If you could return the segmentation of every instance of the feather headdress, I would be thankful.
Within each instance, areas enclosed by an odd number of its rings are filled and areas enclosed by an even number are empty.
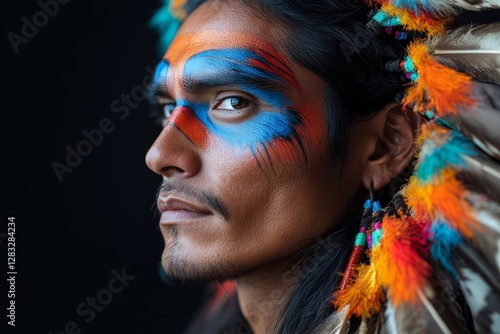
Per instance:
[[[457,312],[462,306],[454,304],[454,298],[442,299],[449,287],[456,283],[472,312],[474,329],[479,333],[500,333],[500,23],[463,26],[447,31],[446,25],[462,10],[478,11],[500,7],[500,1],[483,1],[381,0],[369,2],[380,10],[371,18],[381,26],[399,25],[407,29],[426,33],[427,37],[410,43],[405,58],[386,64],[387,70],[403,72],[409,82],[402,103],[409,109],[423,114],[428,121],[422,127],[416,143],[417,157],[414,172],[386,212],[380,227],[383,234],[379,244],[365,254],[366,260],[350,273],[349,283],[334,293],[334,302],[343,316],[337,319],[341,324],[335,333],[347,333],[349,315],[364,319],[372,326],[368,331],[387,333],[468,333]],[[440,274],[444,270],[449,274]]]
[[[479,333],[500,333],[500,22],[449,28],[452,21],[461,11],[480,11],[500,8],[500,0],[364,0],[377,10],[367,26],[375,32],[383,31],[372,26],[390,28],[397,25],[405,30],[399,35],[405,37],[408,31],[417,32],[421,38],[409,43],[405,57],[388,63],[385,69],[404,73],[405,79],[403,105],[408,109],[425,115],[427,123],[422,126],[416,145],[417,151],[414,173],[387,208],[383,209],[371,201],[365,206],[364,219],[340,287],[334,291],[333,303],[337,310],[316,333],[351,333],[357,330],[350,325],[351,318],[358,317],[358,332],[399,333],[468,333],[458,313],[463,306],[454,302],[460,297],[453,294],[459,289],[471,312],[475,331]],[[160,32],[160,53],[164,52],[185,17],[184,0],[162,0],[163,6],[151,20],[151,25]]]

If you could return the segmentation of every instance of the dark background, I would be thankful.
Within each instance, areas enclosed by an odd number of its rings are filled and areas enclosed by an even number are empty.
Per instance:
[[[2,38],[1,65],[2,91],[1,130],[1,172],[0,228],[2,313],[0,318],[8,333],[71,333],[64,328],[73,320],[83,333],[179,333],[187,323],[201,293],[200,287],[171,287],[161,282],[156,270],[164,243],[151,207],[161,178],[148,170],[143,157],[161,129],[149,115],[149,106],[146,100],[132,102],[127,117],[123,112],[113,113],[112,102],[138,90],[158,59],[155,45],[158,36],[146,26],[159,1],[127,1],[70,0],[31,37],[15,52],[7,37],[9,31],[22,36],[23,16],[33,23],[33,15],[42,10],[37,1],[16,1],[5,3],[1,12]],[[101,121],[108,118],[112,124],[114,131],[103,135],[102,142],[91,147],[90,151],[70,173],[64,173],[60,183],[52,167],[54,161],[66,164],[67,146],[74,149],[86,139],[82,132],[98,128]],[[7,219],[10,215],[16,218],[16,328],[6,327],[7,263]],[[82,316],[76,313],[78,305],[96,297],[113,278],[112,269],[134,277],[120,293],[112,294],[112,298],[88,324],[89,314]],[[475,14],[461,20],[487,21],[498,17],[499,12]],[[126,106],[122,101],[114,107]]]
[[[156,50],[157,35],[146,24],[160,1],[124,1],[72,0],[59,7],[59,11],[26,43],[20,44],[17,55],[7,37],[9,31],[22,36],[23,16],[33,23],[33,15],[42,10],[37,1],[15,1],[5,4],[1,12],[2,35],[1,64],[2,91],[1,132],[2,172],[0,229],[1,269],[1,321],[7,333],[64,333],[67,322],[75,321],[83,333],[179,333],[187,323],[202,290],[196,287],[171,287],[161,282],[156,270],[164,243],[151,207],[161,177],[151,172],[144,163],[144,156],[161,129],[151,117],[148,102],[143,100],[124,117],[124,111],[113,113],[111,103],[136,89],[136,98],[144,78],[149,76],[146,66],[154,68],[159,57]],[[82,131],[96,129],[104,118],[109,118],[115,129],[104,135],[101,144],[92,146],[91,151],[70,173],[64,173],[60,183],[51,165],[55,160],[66,165],[67,145],[76,150],[79,143],[86,139]],[[6,326],[7,302],[7,219],[14,215],[16,224],[16,327]],[[121,292],[113,295],[111,301],[88,323],[90,314],[77,315],[77,306],[107,288],[115,270],[121,272],[123,267],[127,275],[135,276]]]

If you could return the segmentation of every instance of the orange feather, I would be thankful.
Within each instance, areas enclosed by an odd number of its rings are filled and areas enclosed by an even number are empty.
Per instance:
[[[421,229],[411,224],[419,224],[410,218],[402,219],[386,216],[383,220],[383,235],[379,246],[380,251],[374,253],[372,257],[372,263],[376,266],[377,276],[381,283],[387,290],[392,302],[396,306],[403,302],[414,302],[418,300],[418,296],[417,292],[424,284],[431,269],[430,266],[418,251],[427,249],[426,244],[426,235],[420,234]]]
[[[384,299],[384,294],[379,280],[378,280],[375,266],[371,265],[362,264],[357,267],[358,272],[357,279],[349,285],[343,290],[338,291],[333,304],[339,309],[349,305],[348,316],[355,315],[359,317],[370,317],[380,311],[382,303]],[[377,247],[375,247],[372,252],[377,252]]]
[[[469,238],[473,236],[473,228],[479,228],[478,224],[474,216],[475,209],[466,201],[466,189],[456,177],[457,172],[450,168],[445,168],[440,175],[435,176],[431,182],[422,183],[415,177],[410,178],[406,191],[407,205],[411,208],[415,209],[416,218],[425,221],[432,221],[436,218],[444,219],[460,232]]]
[[[445,29],[445,24],[450,21],[447,19],[439,19],[433,18],[429,16],[423,15],[416,15],[410,12],[409,10],[394,6],[385,0],[382,4],[381,8],[384,12],[390,16],[395,16],[399,18],[403,26],[407,30],[418,31],[425,32],[430,35],[436,34],[440,34],[444,33]]]
[[[437,62],[428,52],[427,46],[421,42],[417,42],[410,45],[408,49],[408,55],[418,72],[418,77],[414,85],[409,88],[403,101],[404,106],[408,106],[414,103],[416,111],[424,111],[430,109],[434,109],[441,117],[447,113],[456,114],[457,106],[467,107],[474,105],[474,100],[472,96],[473,85],[470,76],[456,71]]]

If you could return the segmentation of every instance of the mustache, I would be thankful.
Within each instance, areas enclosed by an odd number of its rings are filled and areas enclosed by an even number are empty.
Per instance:
[[[218,213],[222,216],[227,220],[229,219],[229,213],[226,205],[222,199],[214,194],[210,191],[199,190],[199,189],[193,187],[168,180],[164,180],[159,186],[156,192],[156,199],[153,205],[153,207],[158,214],[159,211],[157,202],[161,192],[170,192],[174,191],[179,194],[184,195],[189,198],[190,197],[195,199],[202,204],[204,204],[211,208],[214,211]]]

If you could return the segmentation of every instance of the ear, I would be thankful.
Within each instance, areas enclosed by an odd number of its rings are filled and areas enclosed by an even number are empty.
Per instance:
[[[416,113],[403,111],[400,104],[394,103],[390,103],[383,108],[375,117],[374,122],[375,138],[376,142],[370,155],[367,162],[363,177],[364,186],[369,190],[372,184],[374,190],[379,190],[403,171],[410,162],[414,155],[414,144],[421,121],[421,117]]]

